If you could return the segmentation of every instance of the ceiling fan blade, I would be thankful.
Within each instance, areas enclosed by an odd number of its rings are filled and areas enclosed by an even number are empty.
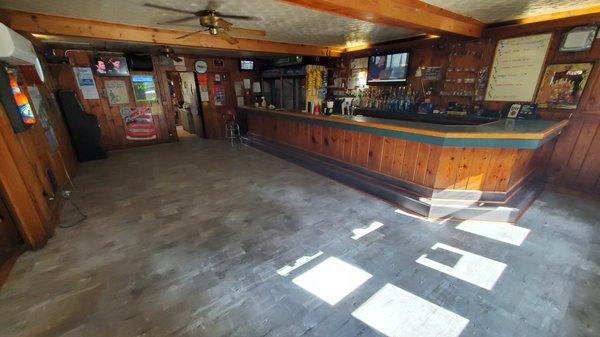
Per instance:
[[[262,30],[258,30],[242,28],[231,27],[227,29],[228,32],[234,35],[244,35],[262,37],[266,36],[266,32]]]
[[[201,33],[201,32],[205,31],[205,29],[201,29],[203,30],[194,31],[181,36],[176,38],[177,39],[182,39],[190,36],[197,33]]]
[[[217,22],[219,27],[224,29],[228,29],[233,26],[233,24],[223,19],[219,18]]]
[[[203,10],[202,10],[194,12],[195,15],[198,16],[203,16],[208,15],[212,13],[214,13],[214,11],[207,9]]]
[[[189,17],[188,17],[177,19],[161,22],[157,23],[161,25],[162,25],[180,23],[178,22],[183,22],[188,21],[193,19],[197,19],[197,17],[195,16],[191,16]]]
[[[242,20],[260,20],[260,18],[251,16],[241,15],[224,14],[219,12],[215,12],[215,15],[221,18],[226,18]]]
[[[218,35],[220,37],[224,40],[231,44],[236,44],[240,42],[235,38],[230,35],[226,32],[224,31],[220,31]]]
[[[198,24],[171,24],[172,26],[185,27],[194,28],[198,28],[201,26]]]
[[[187,10],[183,10],[166,6],[157,5],[148,3],[145,3],[144,6],[153,8],[165,10],[175,12],[189,14],[194,14],[197,12]]]

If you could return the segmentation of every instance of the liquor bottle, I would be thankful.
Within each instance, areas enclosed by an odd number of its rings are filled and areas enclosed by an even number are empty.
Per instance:
[[[26,95],[22,93],[19,87],[16,79],[13,74],[8,74],[9,78],[9,83],[12,89],[12,93],[24,124],[32,125],[36,123],[36,119],[30,104]]]

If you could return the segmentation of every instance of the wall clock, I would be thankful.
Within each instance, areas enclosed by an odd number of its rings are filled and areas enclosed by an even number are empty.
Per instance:
[[[197,73],[206,73],[208,67],[206,62],[202,60],[197,60],[194,65],[194,68]]]

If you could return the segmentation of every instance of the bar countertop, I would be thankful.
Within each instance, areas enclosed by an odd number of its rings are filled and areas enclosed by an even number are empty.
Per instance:
[[[269,113],[276,117],[301,121],[311,124],[325,125],[358,131],[369,132],[385,136],[400,138],[444,146],[479,147],[495,147],[535,149],[559,135],[564,127],[568,124],[567,120],[556,121],[552,120],[536,120],[502,119],[479,125],[449,125],[359,116],[346,116],[334,115],[328,116],[251,107],[245,106],[238,109],[256,113]]]

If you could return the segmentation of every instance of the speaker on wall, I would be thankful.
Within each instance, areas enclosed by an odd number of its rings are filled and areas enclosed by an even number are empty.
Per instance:
[[[153,69],[152,59],[151,55],[143,54],[127,54],[126,57],[127,63],[130,70],[139,71],[152,71]]]

